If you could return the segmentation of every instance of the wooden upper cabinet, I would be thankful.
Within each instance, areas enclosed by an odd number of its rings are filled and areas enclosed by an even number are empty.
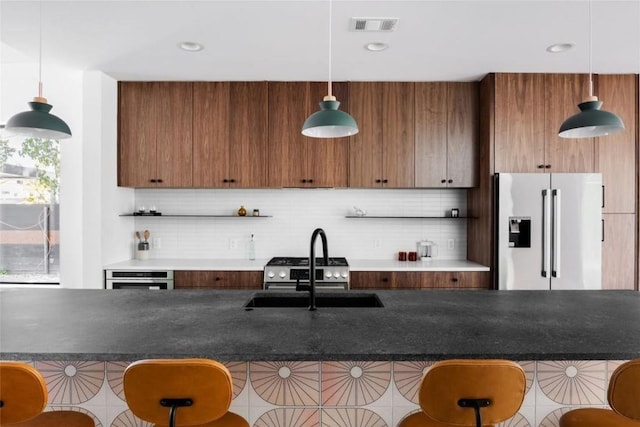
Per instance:
[[[415,187],[472,187],[477,185],[478,173],[478,137],[479,91],[477,83],[415,82]]]
[[[595,168],[595,147],[593,138],[573,139],[560,138],[557,133],[561,125],[567,118],[579,111],[577,106],[588,94],[588,75],[578,74],[495,74],[495,103],[494,107],[495,151],[494,164],[496,172],[528,173],[539,172],[549,173],[568,172],[593,172]]]
[[[357,122],[360,130],[358,134],[350,138],[349,165],[349,187],[368,187],[409,188],[414,187],[414,83],[408,82],[351,82],[349,89],[351,114]]]
[[[495,172],[529,173],[545,171],[544,145],[545,131],[545,105],[544,74],[495,74],[494,134],[495,152]]]
[[[192,187],[192,83],[186,82],[119,82],[118,139],[118,185],[130,187]]]
[[[328,139],[307,137],[301,134],[302,125],[309,115],[319,110],[318,104],[328,92],[327,83],[297,82],[269,82],[269,103],[271,107],[269,121],[269,165],[268,169],[269,187],[343,187],[347,186],[348,152],[348,140],[344,138]],[[344,109],[348,104],[348,87],[346,83],[333,83],[332,90]]]
[[[615,113],[621,118],[625,126],[625,130],[612,135],[596,138],[597,166],[597,171],[602,173],[605,194],[604,213],[636,213],[636,193],[635,189],[636,171],[636,144],[638,109],[637,89],[638,81],[636,75],[597,75],[597,95],[603,103],[602,109]]]
[[[194,86],[194,114],[193,175],[194,187],[219,187],[248,188],[263,187],[267,185],[268,133],[268,91],[266,82],[196,82]]]
[[[545,79],[546,108],[545,113],[545,164],[548,172],[595,172],[595,143],[594,138],[584,138],[576,139],[559,137],[558,132],[561,125],[567,118],[579,112],[578,104],[582,102],[589,94],[589,80],[588,75],[580,74],[546,74]]]

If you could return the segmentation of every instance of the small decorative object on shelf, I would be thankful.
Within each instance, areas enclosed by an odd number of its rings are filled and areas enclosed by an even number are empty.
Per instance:
[[[451,217],[455,218],[459,217],[459,210],[456,208],[452,208],[451,211]]]
[[[252,215],[255,216],[260,216],[260,213],[259,209],[253,209],[253,211]]]
[[[237,212],[238,216],[246,216],[247,211],[246,210],[244,207],[244,206],[241,205]]]
[[[147,212],[134,212],[133,215],[136,216],[160,216],[163,214],[160,212],[154,211],[151,211]]]
[[[367,213],[366,211],[355,206],[353,207],[355,212],[356,216],[360,217],[364,217]]]

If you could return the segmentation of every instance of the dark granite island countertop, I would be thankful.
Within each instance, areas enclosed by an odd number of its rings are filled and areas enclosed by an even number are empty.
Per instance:
[[[5,289],[0,292],[0,359],[126,361],[155,357],[206,357],[224,361],[297,360],[435,360],[447,358],[506,358],[516,360],[622,360],[640,357],[640,293],[631,291],[376,291],[385,308],[320,308],[313,313],[301,308],[263,308],[246,311],[242,306],[254,293],[250,291],[138,291]]]

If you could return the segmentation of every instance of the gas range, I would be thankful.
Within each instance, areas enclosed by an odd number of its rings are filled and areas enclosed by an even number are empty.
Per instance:
[[[265,289],[280,290],[295,290],[296,282],[305,283],[309,281],[309,257],[274,257],[264,266],[264,285]],[[317,289],[349,289],[349,267],[346,258],[338,257],[330,257],[328,260],[328,265],[324,265],[324,258],[316,258],[316,276],[315,281]]]

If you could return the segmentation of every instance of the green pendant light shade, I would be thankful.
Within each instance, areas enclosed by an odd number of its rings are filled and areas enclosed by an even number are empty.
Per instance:
[[[71,132],[69,127],[63,120],[48,112],[52,109],[52,105],[48,104],[46,98],[34,98],[34,101],[28,103],[32,110],[19,113],[11,117],[6,124],[6,129],[11,132],[18,134],[22,134],[44,139],[53,139],[57,140],[71,137]]]
[[[350,114],[339,110],[340,101],[326,99],[330,97],[325,97],[325,100],[319,103],[320,111],[315,112],[306,119],[302,128],[302,134],[306,136],[318,138],[333,138],[350,136],[357,134],[359,130],[356,122]]]
[[[577,105],[581,111],[567,119],[561,126],[559,132],[559,136],[565,138],[584,138],[604,136],[616,133],[625,129],[624,123],[616,114],[600,109],[603,103],[596,96],[592,99],[587,100]]]

